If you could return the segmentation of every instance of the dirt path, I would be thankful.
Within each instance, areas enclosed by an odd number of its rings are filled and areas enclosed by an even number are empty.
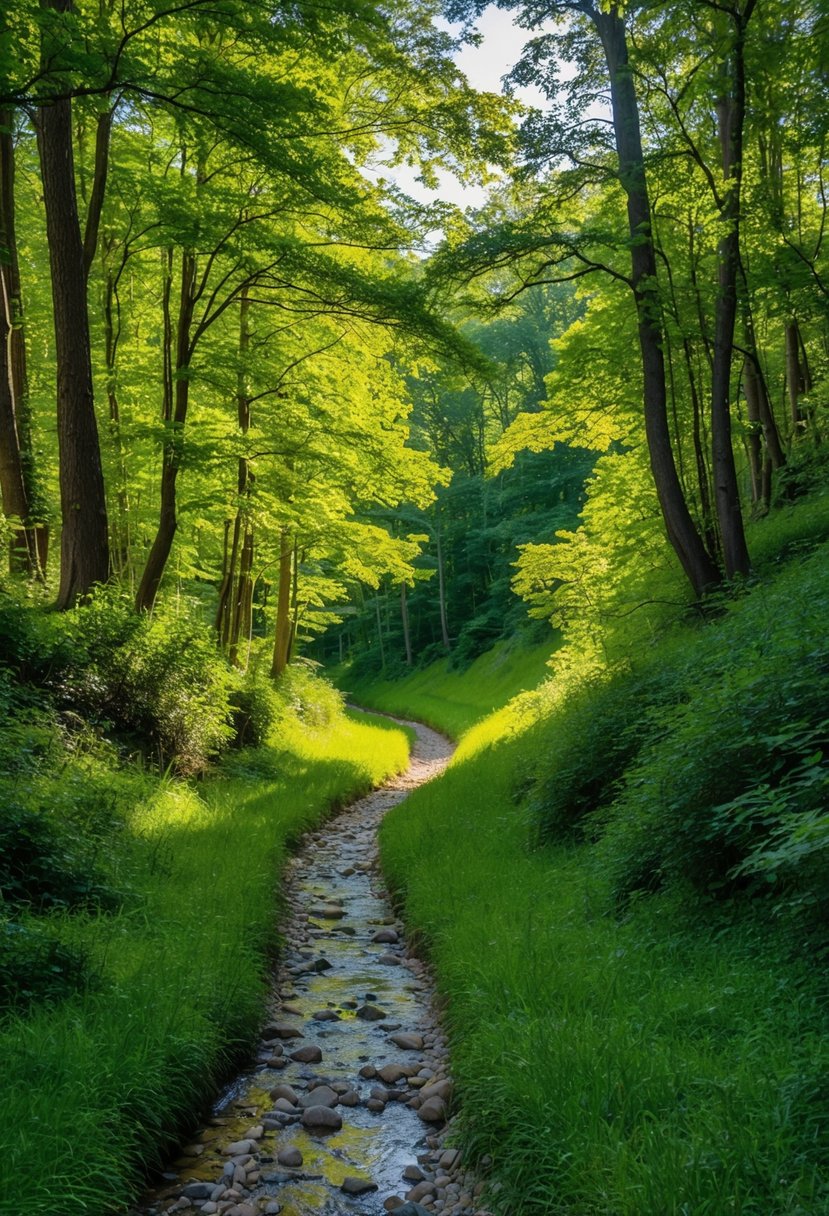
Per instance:
[[[403,1216],[439,1211],[446,1216],[480,1216],[476,1195],[482,1189],[464,1170],[456,1152],[442,1147],[452,1088],[444,1037],[436,1020],[429,977],[421,962],[408,954],[401,927],[393,916],[377,865],[377,828],[384,813],[445,768],[453,749],[446,739],[423,725],[408,723],[418,734],[408,772],[356,802],[307,839],[285,875],[286,916],[282,928],[286,944],[256,1065],[225,1092],[209,1124],[165,1174],[166,1184],[135,1211],[143,1215],[190,1210],[232,1216],[332,1216],[349,1213],[376,1216],[395,1209]]]

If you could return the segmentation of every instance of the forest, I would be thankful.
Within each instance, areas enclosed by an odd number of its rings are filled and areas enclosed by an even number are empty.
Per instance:
[[[7,0],[0,8],[0,713],[0,1216],[144,1216],[189,1209],[232,1216],[383,1216],[829,1216],[827,977],[829,892],[829,565],[829,2],[822,0],[149,0]],[[275,1016],[320,1019],[297,960],[347,968],[339,947],[352,934],[363,955],[385,941],[387,967],[434,988],[421,1072],[368,1037],[367,1073],[299,1072],[272,1037],[262,1108],[236,1090]],[[296,936],[295,882],[307,852],[350,858],[349,815],[378,789],[398,790],[379,829],[379,851],[309,879],[310,936]],[[273,1174],[306,1109],[290,1085],[354,1096],[352,1138],[305,1138],[306,1173]],[[366,1146],[405,1104],[420,1135],[397,1195]],[[348,891],[368,877],[390,902],[366,925],[335,931]],[[486,92],[462,65],[496,60],[498,37],[520,49]],[[211,1177],[212,1127],[232,1126],[239,1151]],[[342,994],[319,980],[331,1022],[364,1017]],[[400,1072],[377,1096],[374,1063]],[[443,1112],[423,1132],[424,1094]]]

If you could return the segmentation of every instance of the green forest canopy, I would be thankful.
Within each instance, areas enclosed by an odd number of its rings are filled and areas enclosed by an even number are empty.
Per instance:
[[[537,616],[559,618],[589,602],[600,617],[624,577],[629,599],[636,570],[682,569],[692,598],[752,571],[743,521],[795,489],[822,442],[829,289],[824,268],[826,135],[827,15],[823,4],[758,1],[600,4],[587,0],[511,7],[529,39],[512,79],[541,88],[548,104],[533,110],[470,89],[453,62],[454,38],[436,23],[439,6],[412,0],[383,6],[136,0],[124,6],[33,0],[6,12],[0,80],[0,238],[4,335],[0,381],[0,471],[10,579],[44,581],[64,609],[110,580],[130,594],[139,613],[176,589],[199,598],[232,662],[245,666],[251,634],[274,630],[273,673],[283,671],[299,640],[335,624],[340,653],[358,647],[384,665],[455,649],[470,656],[526,619],[515,590]],[[418,205],[367,165],[413,163],[427,183],[446,167],[466,179],[500,173],[487,205],[464,215],[448,204]],[[475,11],[459,2],[448,14],[474,24]],[[438,223],[444,235],[437,249],[423,243]]]

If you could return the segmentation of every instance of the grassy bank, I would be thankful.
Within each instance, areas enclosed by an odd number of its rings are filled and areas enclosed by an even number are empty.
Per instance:
[[[134,777],[131,803],[108,874],[127,893],[116,911],[54,913],[48,917],[50,934],[88,954],[92,980],[83,991],[23,1016],[10,1013],[0,1025],[4,1091],[0,1112],[0,1212],[5,1216],[103,1215],[126,1205],[146,1164],[155,1162],[177,1128],[197,1111],[235,1058],[243,1053],[261,1018],[268,957],[275,945],[279,870],[290,842],[338,805],[406,765],[407,740],[387,722],[326,711],[316,719],[306,704],[300,712],[284,710],[269,746],[228,758],[222,774],[197,785]]]
[[[353,680],[346,668],[337,672],[337,682],[355,702],[389,713],[411,716],[457,739],[482,717],[503,706],[518,693],[534,688],[547,674],[547,661],[553,648],[551,642],[527,648],[501,643],[461,671],[450,668],[448,660],[443,660],[396,681]]]
[[[492,1157],[490,1207],[504,1216],[814,1216],[829,1213],[826,929],[829,757],[826,705],[829,654],[823,621],[829,588],[827,549],[794,545],[791,559],[705,622],[689,623],[600,676],[570,676],[515,701],[468,730],[449,770],[388,815],[382,830],[382,860],[411,927],[427,943],[447,1005],[465,1143],[471,1155]]]

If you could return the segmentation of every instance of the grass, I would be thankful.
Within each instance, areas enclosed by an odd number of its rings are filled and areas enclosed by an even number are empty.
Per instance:
[[[291,715],[283,716],[276,745],[232,757],[223,776],[194,787],[173,781],[160,782],[130,815],[124,852],[131,897],[117,914],[54,917],[53,927],[64,940],[87,944],[101,978],[96,986],[52,1008],[43,1008],[27,1018],[8,1017],[0,1028],[4,1091],[0,1114],[0,1212],[4,1216],[102,1216],[128,1203],[146,1166],[156,1162],[179,1130],[198,1113],[218,1082],[247,1049],[262,1016],[268,957],[274,951],[279,871],[290,844],[337,806],[406,766],[408,750],[405,734],[386,721],[337,714],[325,725],[312,726]]]
[[[825,1156],[827,1047],[824,985],[817,982],[810,960],[792,959],[783,931],[760,913],[700,909],[693,917],[675,893],[640,902],[621,921],[606,915],[602,887],[585,863],[584,849],[563,848],[528,854],[526,816],[514,790],[545,739],[537,726],[457,763],[388,816],[382,830],[383,867],[404,903],[406,923],[426,941],[447,1006],[453,1062],[462,1108],[463,1141],[473,1157],[491,1156],[496,1187],[487,1203],[504,1216],[724,1216],[808,1216],[829,1211]]]
[[[444,732],[454,739],[458,739],[484,716],[505,705],[520,692],[534,688],[548,674],[546,665],[553,648],[552,642],[525,648],[501,642],[462,671],[451,669],[448,658],[396,681],[365,680],[350,683],[347,668],[338,673],[338,683],[348,690],[349,699],[385,712],[410,716]]]
[[[807,746],[813,717],[823,730],[818,684],[810,678],[826,670],[821,611],[829,588],[825,553],[829,496],[812,496],[806,508],[785,508],[753,528],[760,577],[708,622],[681,628],[641,656],[666,683],[660,716],[648,724],[646,704],[632,704],[626,717],[622,697],[610,722],[597,694],[595,724],[582,734],[568,719],[568,680],[578,668],[563,661],[560,681],[523,693],[468,728],[446,772],[386,816],[381,832],[382,863],[410,928],[429,950],[447,1014],[460,1111],[459,1137],[470,1159],[491,1158],[490,1188],[485,1201],[499,1216],[829,1216],[829,1036],[827,1034],[826,927],[820,932],[809,918],[820,904],[819,876],[826,870],[819,840],[799,835],[794,778],[808,795],[826,776],[822,749]],[[752,848],[771,823],[777,871],[760,882],[726,887],[693,885],[690,869],[720,847],[712,828],[732,811],[694,797],[693,781],[725,791],[724,765],[736,781],[732,748],[746,734],[758,781],[765,782]],[[584,770],[572,762],[577,751],[602,759],[609,735],[638,720],[649,726],[647,750],[619,762],[630,767],[627,781],[610,773],[600,820],[586,820],[586,831],[537,849],[539,795],[579,793]],[[635,867],[638,841],[644,850],[666,836],[677,842],[657,893],[634,892],[623,907],[615,902],[613,864]],[[789,714],[809,753],[803,766],[787,771],[775,717]],[[751,739],[753,705],[769,703],[768,737]],[[451,689],[474,721],[475,678]],[[420,716],[428,685],[407,705],[403,685],[396,708]],[[806,868],[787,889],[781,856]],[[452,721],[454,709],[432,711],[432,721]],[[667,818],[684,796],[681,825]],[[590,684],[580,684],[582,722]]]

